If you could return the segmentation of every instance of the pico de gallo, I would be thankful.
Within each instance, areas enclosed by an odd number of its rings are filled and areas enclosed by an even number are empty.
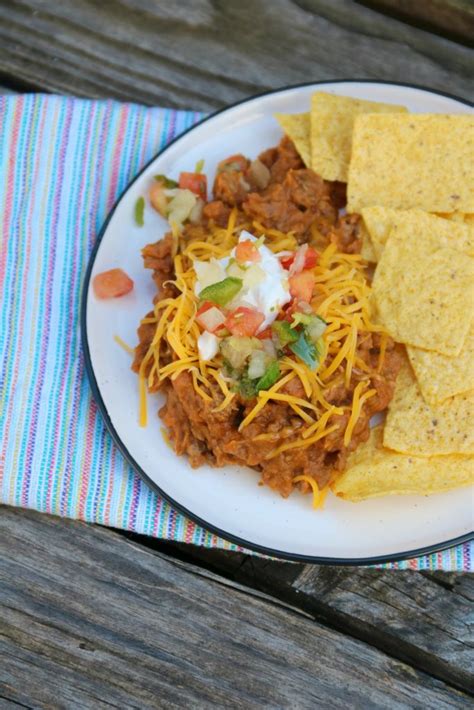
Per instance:
[[[323,335],[327,325],[324,319],[313,313],[310,303],[316,278],[309,269],[317,264],[318,252],[307,244],[302,245],[294,252],[273,253],[265,244],[263,236],[258,239],[247,231],[242,231],[237,244],[227,257],[203,262],[195,261],[193,265],[197,275],[195,293],[199,300],[196,319],[202,331],[198,339],[199,354],[203,360],[209,361],[220,353],[223,357],[225,374],[231,378],[236,388],[247,398],[274,385],[280,375],[279,361],[282,357],[293,355],[311,369],[316,370],[324,350]]]

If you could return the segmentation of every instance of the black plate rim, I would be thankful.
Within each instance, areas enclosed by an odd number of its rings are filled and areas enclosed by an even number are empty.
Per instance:
[[[99,232],[90,256],[82,287],[80,318],[81,341],[86,371],[94,399],[106,426],[116,445],[127,462],[146,484],[175,509],[201,527],[238,546],[266,556],[290,561],[324,565],[347,566],[375,565],[401,561],[435,553],[474,540],[474,531],[460,536],[423,547],[387,555],[353,558],[325,557],[286,552],[260,545],[231,534],[205,521],[172,498],[154,482],[137,463],[121,439],[112,422],[102,397],[95,375],[89,348],[87,326],[87,306],[90,280],[97,253],[110,221],[120,202],[131,187],[140,177],[150,164],[163,154],[176,142],[184,136],[218,115],[241,105],[262,97],[294,89],[331,84],[355,83],[388,85],[421,90],[455,100],[472,108],[474,103],[452,94],[409,83],[362,79],[338,79],[330,80],[305,82],[266,91],[245,98],[215,111],[177,136],[151,158],[130,182],[114,203]]]

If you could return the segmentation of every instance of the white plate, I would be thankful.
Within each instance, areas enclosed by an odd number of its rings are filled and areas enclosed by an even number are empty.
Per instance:
[[[167,225],[154,211],[146,208],[144,229],[134,224],[134,205],[139,196],[146,193],[153,174],[176,176],[183,170],[190,170],[200,158],[204,158],[210,186],[217,162],[233,153],[241,152],[250,157],[278,143],[282,132],[273,117],[274,112],[294,113],[308,110],[312,93],[318,89],[347,96],[405,105],[413,112],[465,113],[473,110],[460,100],[419,88],[385,83],[343,81],[294,87],[250,99],[217,113],[178,138],[151,161],[120,198],[103,228],[87,274],[82,315],[83,339],[88,371],[96,399],[114,438],[133,467],[177,508],[196,521],[225,538],[272,555],[343,564],[398,559],[440,549],[467,539],[473,528],[473,490],[462,489],[431,496],[393,496],[354,504],[329,496],[324,511],[313,511],[310,496],[296,493],[285,501],[267,487],[257,486],[259,475],[250,469],[238,467],[191,469],[185,457],[178,457],[166,445],[160,432],[161,421],[154,416],[161,403],[159,396],[149,397],[149,425],[141,429],[137,422],[137,378],[130,370],[130,358],[112,340],[115,333],[131,344],[136,342],[136,330],[138,322],[150,308],[155,291],[149,272],[143,269],[140,248],[165,234]],[[115,301],[97,301],[90,287],[91,276],[116,266],[123,267],[136,283],[133,294]]]

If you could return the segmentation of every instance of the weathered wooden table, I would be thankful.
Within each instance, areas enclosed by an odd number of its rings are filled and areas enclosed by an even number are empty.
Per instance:
[[[471,706],[474,689],[473,621],[474,578],[465,574],[397,572],[291,564],[152,540],[75,522],[3,507],[0,511],[0,707],[56,708],[257,707],[455,708]],[[472,96],[472,54],[467,46],[474,36],[474,12],[471,0],[380,0],[361,4],[345,0],[186,0],[177,3],[158,0],[0,0],[0,83],[6,91],[51,91],[90,97],[113,97],[142,103],[211,110],[261,90],[302,81],[352,77],[396,80],[421,84],[467,97]]]

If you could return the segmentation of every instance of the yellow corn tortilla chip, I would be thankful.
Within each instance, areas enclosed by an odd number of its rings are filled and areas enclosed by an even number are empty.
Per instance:
[[[447,355],[457,356],[461,350],[470,325],[474,293],[474,259],[467,254],[472,252],[471,230],[462,225],[419,212],[411,212],[397,217],[374,274],[373,292],[380,322],[397,341],[417,347]]]
[[[444,491],[474,483],[474,457],[465,457],[454,455],[424,458],[416,456],[409,456],[392,451],[383,447],[383,425],[372,430],[368,441],[360,445],[354,453],[349,457],[347,469],[333,485],[333,491],[342,498],[356,502],[364,499],[388,495],[426,495]]]
[[[459,394],[436,406],[429,405],[423,397],[411,367],[407,360],[403,365],[398,376],[393,397],[388,409],[383,441],[384,446],[403,453],[427,457],[448,454],[474,455],[474,392]]]
[[[431,405],[435,406],[458,394],[474,390],[474,320],[473,320],[460,353],[456,358],[437,353],[407,346],[407,352],[422,394],[425,400]]]
[[[466,220],[467,215],[461,212],[444,213],[440,212],[435,215],[441,217],[448,220],[461,223],[466,223],[470,220]]]
[[[380,259],[382,252],[391,230],[396,220],[396,216],[402,212],[393,209],[382,207],[364,208],[361,212],[362,218],[370,237],[374,253],[376,257],[376,262]]]
[[[409,220],[416,235],[423,230],[434,231],[439,245],[455,248],[474,256],[474,226],[465,220],[466,215],[459,213],[435,215],[418,210],[397,210],[389,208],[375,206],[362,209],[361,214],[366,228],[370,237],[377,261],[379,260],[392,228],[400,221]],[[461,224],[460,228],[439,221],[440,219]]]
[[[360,212],[365,207],[377,205],[399,209],[419,208],[431,212],[474,212],[474,116],[465,115],[417,114],[386,114],[361,114],[355,118],[348,182],[348,212]]]
[[[373,244],[369,233],[363,221],[361,221],[359,225],[360,230],[360,234],[362,242],[361,247],[361,251],[360,253],[363,259],[371,263],[376,263],[378,259],[376,255],[375,249]]]
[[[310,113],[292,114],[282,114],[276,113],[275,117],[286,135],[292,140],[303,161],[307,167],[311,167],[310,125]]]
[[[348,170],[351,154],[352,136],[355,117],[361,113],[407,112],[406,107],[397,105],[380,103],[320,92],[316,92],[311,98],[311,165],[314,171],[325,179],[347,182]]]

